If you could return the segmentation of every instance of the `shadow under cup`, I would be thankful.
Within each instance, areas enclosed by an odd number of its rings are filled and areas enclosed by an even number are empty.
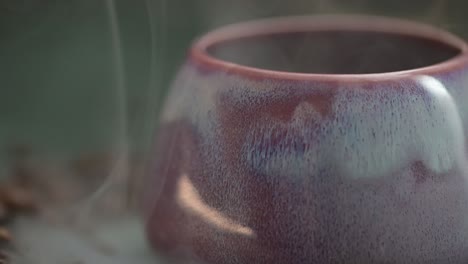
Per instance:
[[[468,48],[464,41],[444,31],[425,25],[396,19],[354,16],[324,16],[274,19],[231,25],[209,33],[196,41],[185,64],[174,81],[165,105],[155,143],[151,170],[145,183],[145,204],[148,236],[155,249],[176,258],[205,263],[468,263],[468,195],[465,132],[468,127]]]

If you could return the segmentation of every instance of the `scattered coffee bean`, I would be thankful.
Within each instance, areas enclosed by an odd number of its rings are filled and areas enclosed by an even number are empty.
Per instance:
[[[0,264],[9,264],[10,262],[10,258],[6,252],[2,251],[0,251]]]
[[[4,243],[3,244],[11,242],[12,238],[11,234],[9,230],[3,227],[0,227],[0,243]]]
[[[13,186],[5,186],[0,188],[0,202],[3,202],[6,208],[11,211],[17,213],[17,212],[21,213],[34,212],[37,208],[33,198],[30,193],[26,190],[19,187]]]

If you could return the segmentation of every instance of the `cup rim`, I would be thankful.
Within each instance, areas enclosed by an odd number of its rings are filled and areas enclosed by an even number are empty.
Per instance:
[[[468,44],[460,38],[449,32],[430,25],[405,19],[364,15],[314,15],[310,16],[297,16],[269,18],[237,23],[221,27],[205,34],[193,43],[189,53],[189,61],[194,62],[200,67],[209,71],[221,71],[229,74],[233,74],[256,79],[308,80],[317,81],[350,81],[373,80],[386,80],[399,79],[423,75],[431,75],[456,71],[468,64]],[[216,44],[241,38],[283,33],[323,31],[324,30],[337,30],[346,31],[357,30],[380,33],[390,33],[422,38],[435,41],[459,49],[460,53],[448,59],[438,63],[412,69],[396,71],[374,73],[352,74],[314,73],[306,73],[272,70],[253,67],[219,59],[209,54],[208,48]]]

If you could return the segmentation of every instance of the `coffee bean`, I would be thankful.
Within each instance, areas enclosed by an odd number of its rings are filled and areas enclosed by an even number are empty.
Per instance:
[[[0,186],[0,201],[3,202],[6,208],[14,212],[20,212],[22,213],[35,211],[37,208],[33,198],[31,194],[27,190],[14,186],[6,186],[2,188]]]

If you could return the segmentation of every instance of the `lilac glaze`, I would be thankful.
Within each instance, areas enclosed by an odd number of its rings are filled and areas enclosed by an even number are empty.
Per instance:
[[[155,249],[167,254],[202,263],[468,263],[468,195],[466,153],[466,134],[468,123],[468,62],[466,45],[454,37],[426,27],[420,34],[424,36],[446,36],[442,40],[461,49],[463,54],[443,63],[415,70],[388,73],[351,75],[317,74],[300,74],[262,70],[214,60],[195,45],[188,63],[181,70],[173,85],[161,118],[161,124],[156,140],[153,167],[147,181],[146,200],[147,234]],[[352,21],[373,20],[377,32],[396,25],[385,19],[351,17]],[[420,25],[395,20],[399,26],[406,25],[405,30],[420,29]],[[210,39],[214,44],[218,41],[215,34],[200,40],[198,46]],[[275,23],[279,25],[294,25],[294,19]],[[219,36],[230,35],[221,30]]]

